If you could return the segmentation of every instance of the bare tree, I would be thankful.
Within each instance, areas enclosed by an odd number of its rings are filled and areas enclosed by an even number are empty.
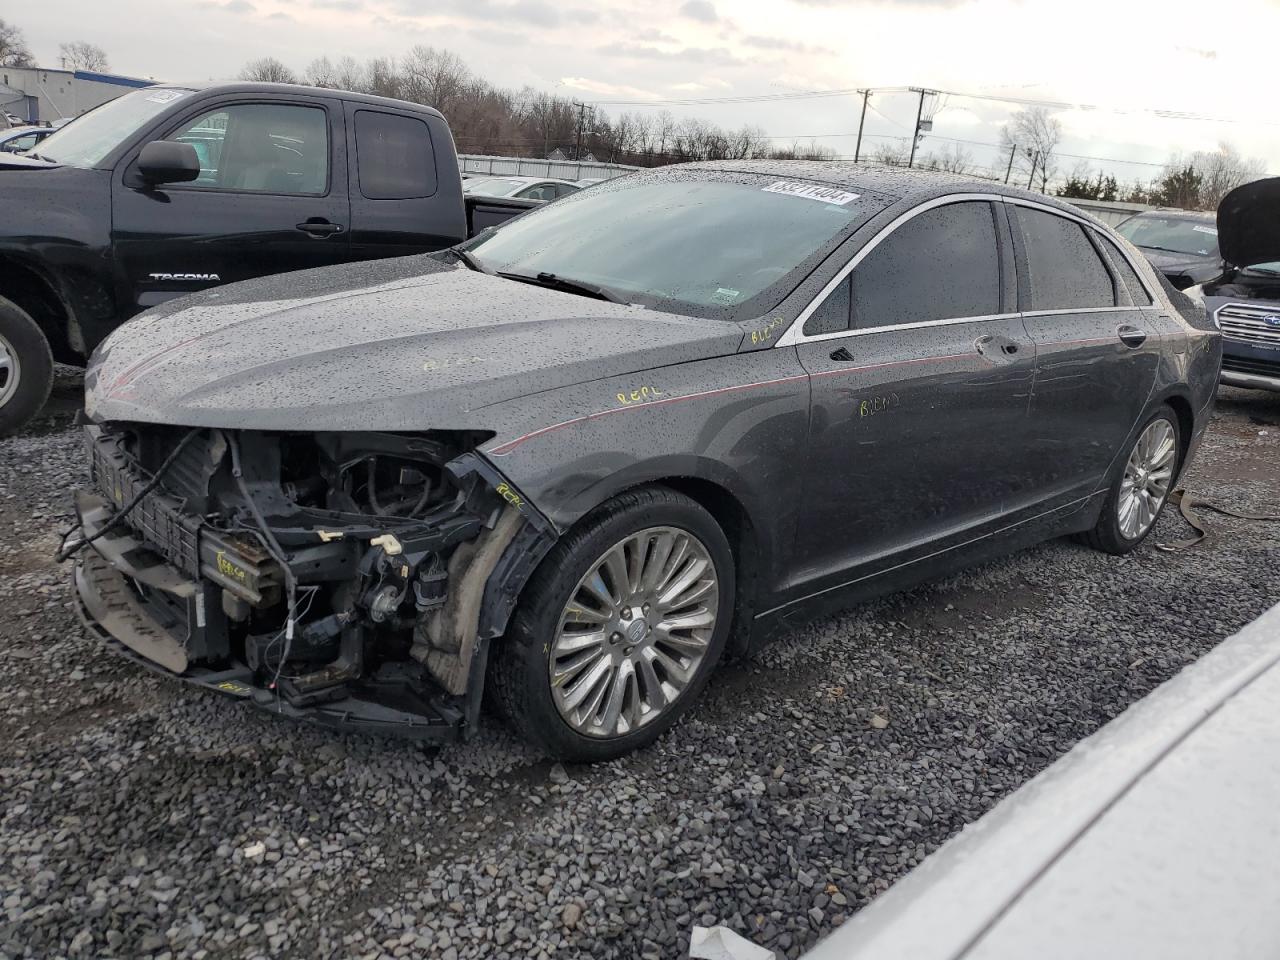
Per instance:
[[[334,67],[334,75],[335,87],[339,89],[357,92],[364,92],[368,87],[368,70],[352,57],[348,55],[339,59]]]
[[[658,141],[657,155],[664,160],[667,156],[668,147],[672,145],[676,135],[676,122],[674,116],[667,110],[662,110],[657,114],[655,128],[655,135]]]
[[[403,62],[401,69],[404,76],[401,95],[407,99],[428,105],[448,114],[472,80],[471,72],[463,60],[454,53],[419,44],[413,48]]]
[[[1223,197],[1229,192],[1242,184],[1262,178],[1266,172],[1266,162],[1257,158],[1245,158],[1229,143],[1221,142],[1216,152],[1199,151],[1193,154],[1189,164],[1201,178],[1199,196],[1201,209],[1216,210]]]
[[[959,144],[952,144],[938,151],[928,153],[919,161],[919,165],[925,169],[963,175],[973,175],[975,171],[971,152]]]
[[[304,73],[304,78],[307,83],[314,86],[333,89],[338,87],[336,68],[327,56],[313,60],[307,67]]]
[[[872,161],[879,164],[891,166],[905,166],[909,156],[909,143],[906,139],[892,141],[878,145],[872,152]]]
[[[74,41],[60,44],[60,56],[65,69],[94,71],[101,72],[109,69],[109,61],[105,50],[97,45],[82,41]]]
[[[1023,110],[1013,115],[1001,130],[1002,149],[1006,152],[1016,147],[1014,170],[1019,172],[1029,180],[1034,179],[1040,182],[1041,191],[1047,191],[1048,183],[1057,173],[1057,150],[1063,137],[1061,123],[1044,108],[1036,107]],[[1015,172],[1014,181],[1018,178]]]
[[[247,63],[239,75],[241,79],[252,81],[264,82],[297,83],[298,79],[292,70],[275,58],[266,57]]]
[[[19,28],[0,19],[0,66],[19,67],[34,65],[34,61],[22,32]]]

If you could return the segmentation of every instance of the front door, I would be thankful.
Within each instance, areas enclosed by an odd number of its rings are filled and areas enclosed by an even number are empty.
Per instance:
[[[136,155],[122,162],[113,184],[113,246],[118,265],[121,299],[139,310],[189,292],[244,279],[346,261],[348,214],[344,120],[338,101],[304,97],[252,102],[234,101],[202,105],[167,131],[163,139],[192,144],[201,161],[201,176],[193,182],[146,187],[133,169]]]
[[[928,208],[899,224],[870,251],[860,251],[852,271],[804,321],[803,336],[795,347],[811,379],[811,416],[801,524],[795,549],[798,591],[816,590],[913,559],[1014,515],[1035,501],[1022,449],[1036,353],[1015,311],[1012,261],[1006,233],[988,200],[965,200]]]
[[[1160,361],[1161,335],[1168,327],[1122,253],[1109,239],[1085,223],[1044,209],[1011,202],[1006,204],[1013,230],[1021,284],[1020,296],[1028,332],[1037,344],[1037,372],[1030,410],[1029,456],[1049,506],[1064,506],[1097,491],[1149,403]]]

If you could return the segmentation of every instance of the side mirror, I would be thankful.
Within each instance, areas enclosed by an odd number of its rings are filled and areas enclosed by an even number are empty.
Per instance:
[[[167,141],[154,141],[145,145],[139,155],[137,166],[141,177],[148,185],[194,181],[200,176],[201,169],[199,159],[195,149],[191,144]]]

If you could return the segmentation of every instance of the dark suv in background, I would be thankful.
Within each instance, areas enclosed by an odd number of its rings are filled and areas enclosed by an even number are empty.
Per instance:
[[[1116,227],[1118,232],[1141,250],[1175,287],[1203,304],[1223,335],[1222,383],[1242,387],[1280,391],[1280,177],[1241,186],[1224,198],[1216,214],[1174,210],[1157,210],[1140,213]],[[1219,227],[1227,240],[1220,246]]]

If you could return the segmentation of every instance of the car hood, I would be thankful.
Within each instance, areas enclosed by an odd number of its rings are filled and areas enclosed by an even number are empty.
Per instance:
[[[96,421],[122,420],[195,426],[292,430],[416,430],[430,428],[487,429],[486,406],[574,384],[736,352],[743,334],[737,325],[609,303],[483,274],[425,256],[324,268],[229,285],[167,303],[143,314],[113,333],[94,354],[86,378],[86,413]]]
[[[51,161],[16,153],[0,152],[0,170],[10,169],[15,170],[48,170],[60,168],[60,164]]]
[[[1175,286],[1181,289],[1193,285],[1208,282],[1222,275],[1221,261],[1217,258],[1175,253],[1139,246],[1138,248],[1152,265],[1165,274]],[[1186,278],[1182,283],[1179,278]]]
[[[1255,264],[1280,261],[1280,178],[1268,178],[1243,185],[1229,192],[1219,204],[1217,215],[1219,248],[1225,260],[1234,266],[1243,267]]]

